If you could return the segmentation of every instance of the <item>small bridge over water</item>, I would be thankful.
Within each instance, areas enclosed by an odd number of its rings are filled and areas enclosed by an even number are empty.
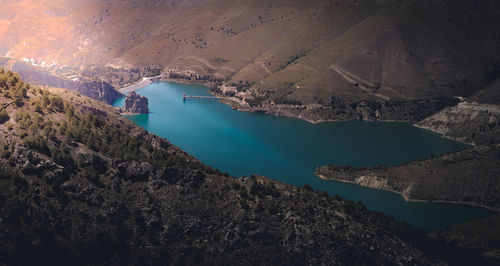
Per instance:
[[[214,100],[216,101],[224,98],[221,97],[211,96],[194,96],[183,94],[182,99],[183,97],[183,101],[192,100]]]

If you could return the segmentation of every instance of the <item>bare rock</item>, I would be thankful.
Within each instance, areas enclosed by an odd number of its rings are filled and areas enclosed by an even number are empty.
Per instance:
[[[145,114],[149,113],[148,104],[148,100],[146,97],[142,96],[139,95],[134,92],[132,92],[126,96],[124,112],[126,113],[141,114]]]

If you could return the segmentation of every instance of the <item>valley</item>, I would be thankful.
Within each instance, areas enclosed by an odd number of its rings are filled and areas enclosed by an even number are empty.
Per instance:
[[[495,265],[500,259],[498,227],[500,159],[500,2],[493,0],[404,0],[246,0],[0,0],[0,264],[169,264],[335,264]],[[183,95],[220,97],[222,101],[183,101]]]

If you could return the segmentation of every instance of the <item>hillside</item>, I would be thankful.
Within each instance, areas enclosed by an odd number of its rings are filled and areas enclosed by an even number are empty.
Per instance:
[[[439,133],[446,137],[474,145],[487,145],[500,143],[500,106],[496,105],[475,103],[477,102],[462,101],[455,106],[448,107],[418,122],[417,126],[431,130]],[[490,99],[494,99],[492,96]]]
[[[390,100],[404,101],[414,99],[472,95],[500,77],[500,4],[495,0],[475,1],[470,0],[406,1],[392,0],[328,1],[324,0],[306,1],[293,0],[251,1],[208,0],[204,1],[78,1],[70,6],[69,0],[49,1],[24,0],[8,4],[0,16],[0,51],[14,58],[33,58],[48,65],[53,64],[87,68],[91,66],[110,66],[121,68],[144,66],[162,67],[166,72],[196,76],[239,84],[236,95],[254,105],[291,104],[319,104],[327,114],[319,117],[337,116],[328,108],[339,103],[349,104],[367,100],[382,102]]]
[[[500,183],[498,179],[500,175],[500,147],[496,145],[471,148],[463,151],[450,153],[435,157],[415,161],[399,166],[352,167],[331,165],[318,168],[316,174],[322,178],[355,183],[364,186],[393,191],[399,193],[408,200],[440,201],[447,202],[454,202],[486,207],[495,210],[500,210]]]
[[[495,258],[500,261],[500,215],[498,214],[487,218],[467,222],[451,226],[447,228],[431,233],[431,237],[445,239],[448,243],[453,242],[458,243],[459,246],[469,249],[475,249],[481,252],[486,257]]]
[[[16,60],[5,58],[0,58],[0,67],[13,71],[19,74],[20,77],[31,84],[36,85],[47,86],[59,88],[64,88],[76,91],[94,99],[100,100],[105,102],[111,104],[118,98],[124,97],[118,90],[117,92],[113,86],[106,82],[88,78],[86,77],[79,77],[75,80],[71,80],[63,77],[57,76],[47,71]]]

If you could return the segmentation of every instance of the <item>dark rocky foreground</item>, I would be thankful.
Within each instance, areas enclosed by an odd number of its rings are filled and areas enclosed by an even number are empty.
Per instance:
[[[355,203],[313,191],[310,187],[298,188],[258,176],[236,179],[204,165],[168,142],[141,129],[117,114],[112,108],[69,91],[57,89],[43,90],[22,83],[17,75],[10,73],[0,73],[0,103],[5,111],[1,113],[0,138],[0,264],[177,264],[230,264],[346,264],[350,265],[409,264],[423,265],[464,262],[482,262],[475,254],[465,250],[458,251],[451,246],[425,237],[423,233],[378,212],[368,212],[362,203]]]

